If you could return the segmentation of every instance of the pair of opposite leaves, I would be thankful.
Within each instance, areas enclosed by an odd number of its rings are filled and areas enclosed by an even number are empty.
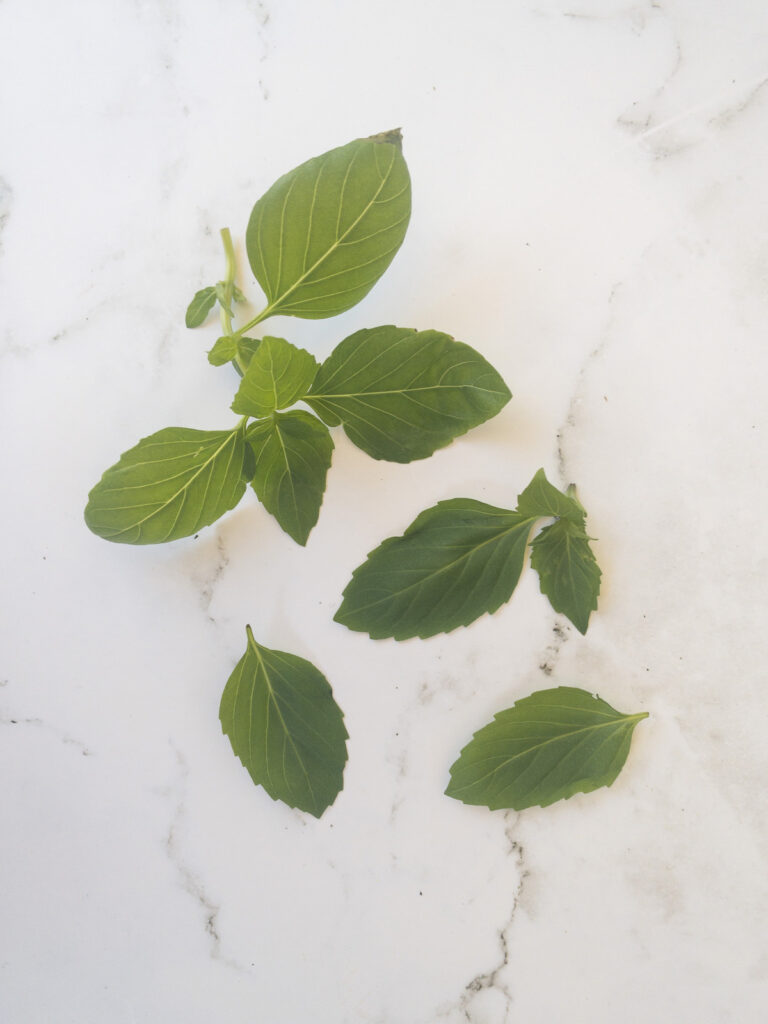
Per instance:
[[[293,538],[303,545],[317,520],[333,448],[329,427],[342,425],[350,439],[374,458],[403,462],[425,457],[498,412],[511,396],[499,374],[476,351],[440,332],[384,327],[361,331],[342,341],[321,367],[310,354],[278,338],[249,339],[244,330],[275,314],[321,319],[351,308],[372,288],[402,243],[410,215],[410,182],[397,133],[387,133],[327,152],[280,178],[253,208],[245,242],[251,267],[267,298],[267,307],[243,330],[220,337],[208,356],[214,366],[232,360],[243,378],[231,408],[243,418],[229,431],[168,428],[142,440],[105,473],[90,495],[85,520],[93,531],[111,541],[152,544],[191,535],[237,505],[250,481],[259,499]],[[336,619],[378,637],[428,636],[463,625],[507,600],[518,580],[533,522],[544,515],[556,518],[534,541],[531,560],[554,607],[566,613],[583,633],[596,600],[600,574],[588,546],[583,511],[575,500],[553,489],[539,473],[514,513],[461,498],[423,512],[402,538],[386,541],[353,576]],[[225,730],[255,780],[276,797],[317,814],[336,797],[346,756],[344,726],[326,681],[308,662],[257,646],[249,630],[249,647],[224,691],[221,715]],[[245,301],[232,280],[197,292],[186,314],[188,327],[202,324],[217,300],[231,319],[230,301]],[[280,692],[300,703],[305,690],[315,720],[294,716]],[[312,701],[312,689],[337,709],[328,719]],[[296,769],[280,780],[276,764],[293,758]],[[547,501],[534,507],[530,499],[536,486]],[[247,693],[251,719],[238,709]],[[254,728],[264,732],[265,742],[254,744]],[[314,412],[290,409],[299,400]],[[319,732],[329,751],[321,754]]]

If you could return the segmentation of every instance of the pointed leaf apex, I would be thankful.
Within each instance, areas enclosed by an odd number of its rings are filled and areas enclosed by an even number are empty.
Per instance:
[[[367,141],[372,141],[378,143],[387,143],[395,146],[402,152],[402,132],[401,128],[396,128],[391,130],[385,131],[368,137]]]

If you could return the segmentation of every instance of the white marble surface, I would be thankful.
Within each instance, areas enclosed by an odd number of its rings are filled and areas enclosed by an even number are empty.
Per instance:
[[[761,0],[540,0],[536,2],[233,0],[0,0],[0,364],[4,527],[0,661],[0,1020],[12,1024],[165,1022],[247,1024],[616,1024],[762,1024],[768,1017],[767,646],[768,11]],[[403,250],[368,299],[336,321],[276,320],[268,326],[322,356],[354,328],[382,323],[445,330],[480,349],[502,372],[516,396],[500,416],[426,462],[400,466],[371,462],[339,433],[321,521],[302,551],[250,500],[197,539],[149,549],[105,544],[82,525],[84,496],[106,466],[140,437],[164,426],[227,427],[234,374],[204,361],[217,328],[185,331],[182,313],[193,291],[222,273],[217,229],[228,224],[240,245],[251,204],[280,173],[333,145],[401,124],[414,185],[414,216]],[[558,483],[578,482],[605,576],[599,612],[583,638],[552,613],[529,573],[508,607],[465,630],[426,642],[372,642],[331,622],[343,586],[365,552],[439,498],[469,495],[507,506],[541,464]],[[647,710],[625,770],[613,788],[520,815],[466,807],[443,796],[449,763],[492,712],[547,684],[584,685],[624,711]],[[345,791],[320,821],[273,803],[236,762],[216,720],[220,691],[243,647],[246,620],[265,644],[309,657],[329,676],[351,732]]]

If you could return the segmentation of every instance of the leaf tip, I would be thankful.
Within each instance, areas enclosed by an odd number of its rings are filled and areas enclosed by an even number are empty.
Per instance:
[[[400,127],[369,136],[366,141],[371,141],[377,143],[385,143],[393,145],[402,152],[402,131]]]

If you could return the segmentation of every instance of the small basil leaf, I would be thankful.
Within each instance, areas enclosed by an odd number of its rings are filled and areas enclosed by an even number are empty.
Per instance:
[[[496,415],[511,398],[508,388],[495,369],[471,347],[437,331],[417,331],[390,326],[359,331],[341,342],[319,369],[306,402],[331,426],[341,422],[350,440],[373,457],[402,463],[427,457],[463,433]]]
[[[234,753],[242,762],[257,785],[261,785],[272,798],[319,817],[335,800],[343,785],[343,771],[347,759],[346,742],[348,735],[343,722],[343,714],[335,701],[328,681],[312,663],[297,656],[263,647],[256,642],[248,625],[246,651],[228,680],[221,699],[220,716],[223,732],[230,740]]]
[[[208,353],[208,359],[209,363],[215,366],[221,366],[233,360],[237,354],[237,342],[232,336],[222,336],[217,340],[212,348]]]
[[[255,455],[255,468],[252,485],[259,499],[287,533],[300,545],[305,545],[309,535],[318,518],[334,445],[327,427],[309,413],[296,409],[254,425],[248,430],[247,439]]]
[[[318,366],[313,356],[305,350],[297,348],[282,338],[264,337],[253,354],[232,405],[232,410],[239,414],[259,417],[268,416],[274,411],[286,408],[305,396],[317,372]]]
[[[232,295],[235,302],[241,304],[247,303],[247,298],[235,283],[232,286]]]
[[[216,302],[216,287],[207,287],[197,291],[187,309],[185,317],[185,324],[187,328],[194,328],[201,325],[205,320]]]
[[[397,641],[416,636],[424,638],[467,625],[485,613],[493,613],[511,597],[521,574],[528,537],[535,520],[470,499],[453,499],[439,504],[421,513],[401,537],[386,539],[353,574],[334,619],[351,629],[368,633],[374,639],[394,637]]]
[[[649,714],[643,713],[626,715],[616,711],[604,701],[583,690],[570,687],[558,687],[537,692],[516,702],[513,707],[496,714],[493,721],[477,732],[450,769],[451,779],[445,793],[467,804],[487,806],[491,809],[522,809],[537,805],[545,806],[578,793],[587,793],[614,783],[628,756],[634,727]]]
[[[398,141],[397,145],[385,137],[357,140],[307,161],[279,179],[253,207],[246,234],[246,248],[252,270],[266,296],[271,313],[312,319],[333,316],[359,303],[388,267],[404,238],[410,216],[411,200],[410,178]]]
[[[160,543],[191,535],[215,521],[238,503],[245,490],[242,469],[245,458],[245,430],[239,427],[231,431],[203,431],[185,428],[167,428],[145,438],[121,456],[119,461],[104,473],[100,481],[90,492],[84,518],[90,530],[105,539],[122,543],[141,544]]]
[[[545,528],[535,537],[531,546],[531,565],[539,574],[541,591],[549,600],[555,611],[565,614],[582,634],[586,633],[591,612],[597,608],[597,601],[600,589],[601,571],[598,566],[582,522],[577,523],[569,519],[562,518]]]
[[[532,515],[538,517],[564,517],[578,524],[583,522],[585,513],[579,502],[572,497],[561,492],[548,481],[543,469],[539,469],[527,487],[518,497],[518,511],[526,515]]]

